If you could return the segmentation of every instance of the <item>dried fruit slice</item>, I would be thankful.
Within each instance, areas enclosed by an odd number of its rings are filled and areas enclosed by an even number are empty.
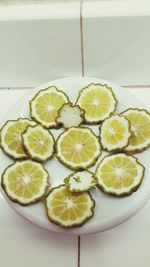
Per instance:
[[[101,146],[97,136],[96,136],[90,128],[84,127],[73,127],[69,129],[60,134],[56,142],[56,155],[59,160],[65,165],[75,170],[86,169],[86,168],[94,165],[98,157],[101,153]]]
[[[117,101],[111,87],[108,87],[105,83],[104,85],[91,83],[80,91],[79,96],[76,102],[84,111],[85,109],[85,114],[84,116],[87,123],[95,124],[100,122],[102,121],[111,115],[115,111],[117,103]]]
[[[135,108],[130,108],[121,113],[129,120],[131,126],[132,136],[131,136],[129,144],[125,149],[126,152],[139,152],[144,150],[150,146],[150,114],[147,110]]]
[[[69,101],[69,99],[67,95],[63,92],[59,90],[54,86],[52,86],[40,91],[34,96],[34,97],[30,102],[30,113],[32,118],[36,121],[43,125],[44,127],[48,128],[57,127],[56,120],[57,114],[58,116],[58,111],[64,103],[68,103]]]
[[[35,203],[39,200],[44,196],[49,185],[48,178],[49,180],[49,175],[48,173],[41,164],[30,160],[25,160],[23,161],[19,161],[14,163],[6,168],[2,175],[2,177],[1,184],[3,189],[9,198],[13,201],[18,203],[22,205],[27,205]]]
[[[31,157],[31,158],[41,162],[45,162],[46,161],[52,157],[54,153],[54,140],[53,136],[50,131],[44,128],[40,125],[35,125],[37,126],[28,126],[26,131],[22,134],[23,145],[28,156]]]
[[[59,185],[61,186],[52,189],[46,199],[46,207],[47,215],[50,221],[60,226],[65,228],[69,228],[77,226],[80,226],[91,217],[92,217],[94,213],[93,209],[95,205],[95,203],[91,196],[89,192],[77,193],[72,193],[63,185]]]
[[[11,157],[15,159],[17,159],[26,158],[27,156],[23,148],[22,143],[22,134],[26,129],[29,125],[33,126],[37,124],[35,122],[28,119],[22,118],[21,118],[17,120],[10,120],[5,123],[1,129],[0,135],[1,137],[1,146],[4,151],[5,152]]]
[[[78,126],[83,122],[84,118],[84,110],[83,110],[77,105],[73,105],[70,103],[66,103],[68,104],[64,104],[59,110],[58,113],[58,117],[56,119],[57,124],[59,124],[65,127],[65,128],[69,128],[74,126]]]
[[[106,193],[111,194],[117,196],[125,196],[131,194],[132,192],[137,190],[137,189],[140,185],[144,176],[144,169],[145,169],[143,165],[139,163],[137,159],[131,156],[129,156],[123,153],[119,153],[121,154],[116,154],[105,156],[99,164],[96,171],[96,176],[98,180],[98,184],[102,190]]]
[[[64,181],[66,186],[70,192],[82,192],[87,191],[92,188],[96,186],[97,182],[97,180],[94,174],[91,172],[87,170],[85,171],[81,171],[70,174]]]
[[[131,135],[130,125],[128,120],[123,116],[117,115],[115,115],[108,118],[104,121],[100,127],[100,133],[101,143],[104,149],[111,152],[112,151],[118,151],[122,150],[128,145]]]

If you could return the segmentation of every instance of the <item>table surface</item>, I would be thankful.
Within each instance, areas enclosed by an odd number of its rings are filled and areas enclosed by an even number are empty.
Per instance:
[[[46,231],[35,226],[23,219],[12,210],[4,199],[0,194],[0,209],[1,213],[0,218],[0,246],[1,256],[0,258],[1,266],[8,267],[27,267],[25,266],[38,267],[44,266],[65,267],[100,267],[98,266],[107,267],[127,267],[142,267],[140,266],[149,267],[150,263],[149,249],[150,245],[150,201],[134,216],[130,219],[122,224],[110,230],[92,235],[88,235],[80,237],[56,234]],[[0,118],[2,118],[4,114],[12,104],[30,89],[26,88],[10,88],[6,89],[0,88]],[[149,98],[150,100],[150,86],[145,87],[131,87],[125,89],[130,91],[136,96],[150,109]]]

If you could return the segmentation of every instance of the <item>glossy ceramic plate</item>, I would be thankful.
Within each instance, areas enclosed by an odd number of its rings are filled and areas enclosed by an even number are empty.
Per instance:
[[[64,229],[50,222],[47,218],[45,211],[44,203],[40,202],[31,206],[23,207],[10,201],[1,189],[3,195],[7,200],[13,209],[22,216],[31,222],[45,229],[56,232],[79,235],[93,233],[106,230],[115,226],[121,223],[137,212],[146,202],[150,196],[150,179],[149,175],[150,167],[149,161],[150,155],[150,149],[136,155],[139,160],[146,168],[144,179],[139,189],[130,196],[122,198],[117,198],[107,195],[100,191],[95,189],[91,190],[92,195],[96,202],[95,213],[94,217],[92,218],[82,226],[70,229]],[[128,91],[113,83],[95,78],[81,77],[73,77],[71,78],[64,78],[49,82],[33,90],[30,90],[26,95],[21,98],[13,105],[5,116],[1,124],[10,119],[16,119],[19,117],[29,117],[29,100],[35,95],[38,90],[46,88],[50,85],[54,85],[65,92],[73,103],[75,101],[81,88],[87,86],[90,82],[97,83],[107,84],[113,88],[114,93],[115,93],[119,103],[117,109],[118,113],[130,107],[138,107],[144,108],[140,101],[133,96]],[[48,161],[45,165],[46,169],[49,171],[51,180],[52,187],[56,186],[62,183],[63,179],[71,173],[72,171],[63,165],[55,158]],[[0,172],[2,173],[5,168],[13,161],[0,150]],[[52,130],[54,137],[57,137],[63,129],[58,130]],[[97,134],[98,132],[98,126],[90,126]],[[96,165],[90,169],[94,171],[100,159],[96,162]],[[104,152],[103,154],[100,158],[104,156]]]

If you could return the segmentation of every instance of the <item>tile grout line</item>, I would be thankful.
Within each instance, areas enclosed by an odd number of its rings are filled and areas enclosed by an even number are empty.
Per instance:
[[[143,89],[141,88],[146,89],[150,89],[150,85],[122,85],[120,86],[124,88],[127,89],[125,88],[134,89]],[[17,91],[22,90],[31,90],[35,88],[36,87],[0,87],[0,90],[19,90]],[[82,60],[82,77],[84,77],[84,60]],[[83,56],[83,55],[81,52],[82,56]]]
[[[140,88],[149,89],[150,89],[150,85],[122,85],[123,88],[138,89],[142,89]]]
[[[80,236],[78,236],[78,260],[77,267],[80,267],[80,249],[81,245],[80,247],[81,243]]]
[[[84,52],[83,37],[83,24],[82,9],[82,4],[83,4],[82,0],[80,0],[80,39],[81,55],[81,63],[82,77],[84,77]],[[80,257],[81,253],[80,255],[81,249],[80,251],[81,247],[81,239],[79,234],[78,239],[78,258],[77,267],[80,267]]]
[[[83,37],[83,23],[82,8],[82,3],[83,5],[82,0],[80,0],[80,39],[81,45],[80,43],[81,47],[81,58],[82,72],[82,77],[84,77],[84,52]]]

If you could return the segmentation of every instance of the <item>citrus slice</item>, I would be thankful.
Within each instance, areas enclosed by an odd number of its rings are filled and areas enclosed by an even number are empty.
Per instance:
[[[94,213],[93,210],[95,203],[91,196],[89,192],[79,193],[72,193],[63,185],[59,185],[61,186],[52,189],[46,199],[46,207],[47,215],[50,221],[60,226],[65,228],[69,228],[77,226],[80,226],[91,217],[92,217]]]
[[[0,136],[1,134],[1,146],[4,151],[5,152],[11,157],[15,159],[17,159],[26,158],[27,156],[23,148],[22,143],[22,134],[30,124],[31,125],[33,126],[37,124],[35,122],[28,119],[25,119],[21,118],[17,120],[10,120],[5,123],[1,129]]]
[[[90,128],[84,127],[73,127],[69,129],[60,134],[56,142],[56,155],[59,160],[65,165],[75,170],[86,169],[86,168],[94,165],[98,157],[101,153],[101,146],[97,136],[96,136]]]
[[[131,135],[130,125],[128,120],[123,116],[118,115],[114,115],[106,119],[102,124],[100,128],[100,133],[101,143],[104,149],[105,149],[108,151],[114,151],[118,150],[119,151],[126,147],[128,145]]]
[[[40,125],[35,125],[37,126],[28,126],[26,131],[22,134],[23,145],[28,156],[31,157],[31,158],[41,162],[45,162],[46,161],[52,157],[54,153],[54,139],[52,134],[51,133],[51,132],[44,128]]]
[[[2,177],[1,184],[3,189],[9,198],[13,201],[18,203],[22,205],[27,205],[35,203],[39,200],[44,196],[49,185],[48,179],[49,177],[48,173],[41,164],[30,160],[26,160],[22,161],[19,161],[14,163],[6,168],[2,175]]]
[[[132,135],[130,139],[129,145],[125,148],[125,151],[130,152],[139,152],[144,150],[150,146],[150,114],[147,110],[135,108],[129,108],[122,113],[130,122],[131,127]]]
[[[87,123],[95,124],[100,122],[114,113],[115,109],[116,109],[117,101],[111,87],[108,87],[105,83],[104,85],[100,84],[95,84],[91,83],[80,91],[79,96],[76,102],[84,111],[85,109],[85,114],[84,116]]]
[[[144,169],[145,169],[143,165],[139,163],[137,159],[131,156],[129,156],[123,153],[119,153],[121,154],[117,154],[105,156],[99,164],[96,171],[96,176],[98,180],[98,184],[102,190],[106,193],[111,194],[117,196],[123,196],[131,194],[132,192],[137,190],[137,189],[140,185],[144,176]]]
[[[63,104],[69,102],[68,96],[63,92],[59,90],[54,86],[51,86],[46,89],[42,90],[39,91],[30,102],[30,113],[32,118],[36,121],[43,125],[44,127],[49,128],[55,127],[57,126],[56,122],[56,118],[58,114],[58,111]]]
[[[74,105],[74,107],[71,103],[67,103],[62,106],[58,112],[58,117],[56,118],[56,122],[61,125],[65,127],[65,128],[69,128],[74,126],[78,126],[83,122],[84,118],[84,110],[81,109],[78,105]]]
[[[82,192],[87,191],[92,188],[96,186],[97,182],[97,180],[94,174],[91,172],[87,170],[85,171],[81,171],[70,174],[67,178],[65,178],[64,182],[66,186],[70,192]]]

